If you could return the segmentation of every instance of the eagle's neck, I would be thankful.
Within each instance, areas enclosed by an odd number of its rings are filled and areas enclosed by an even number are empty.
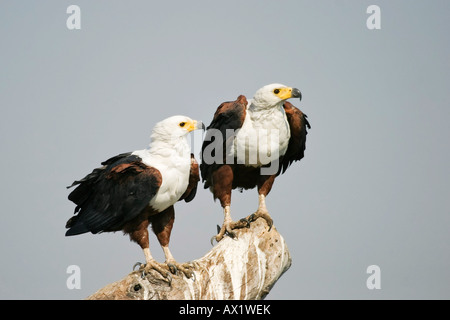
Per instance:
[[[181,137],[172,138],[172,137],[165,139],[158,140],[154,139],[151,142],[148,148],[150,155],[158,157],[159,156],[166,158],[170,156],[181,157],[190,159],[190,152],[189,145],[185,136]]]
[[[190,148],[188,143],[186,137],[176,137],[178,138],[162,139],[152,139],[149,147],[143,150],[135,151],[134,154],[140,156],[143,162],[148,165],[158,168],[172,168],[180,166],[184,168],[190,164]]]
[[[284,118],[285,114],[283,107],[283,101],[281,101],[275,105],[258,104],[252,99],[247,106],[247,112],[253,122],[261,123],[266,121],[270,121],[275,118]]]

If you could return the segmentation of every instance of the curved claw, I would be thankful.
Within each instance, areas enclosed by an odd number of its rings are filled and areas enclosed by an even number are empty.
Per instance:
[[[133,266],[132,270],[135,271],[137,270],[135,270],[136,266],[139,266],[139,269],[142,265],[142,263],[140,262],[136,262]]]
[[[210,242],[213,247],[213,243],[214,239],[218,242],[222,240],[225,235],[229,236],[231,239],[238,240],[237,234],[233,231],[233,229],[237,229],[247,227],[245,228],[250,228],[250,223],[247,219],[243,218],[236,222],[230,221],[224,221],[224,223],[221,228],[218,224],[217,226],[217,230],[218,234],[216,236],[212,237]]]
[[[266,221],[269,228],[268,227],[268,232],[270,232],[272,228],[273,224],[273,221],[267,211],[259,211],[259,210],[254,213],[248,216],[245,220],[250,224],[250,223],[255,221],[259,218],[261,217],[262,218]]]
[[[193,278],[195,282],[195,276],[194,272],[190,270],[187,270],[183,272],[184,274],[188,279]]]
[[[166,262],[166,264],[169,269],[171,273],[178,276],[179,275],[184,276],[189,279],[194,276],[195,279],[195,275],[191,268],[195,268],[192,264],[188,263],[182,263],[180,264],[175,261],[171,261],[173,262]]]
[[[245,218],[240,219],[240,222],[245,223],[246,223],[246,226],[244,227],[249,228],[250,228],[250,221],[249,221]]]
[[[217,244],[220,240],[217,239],[217,237],[220,233],[221,231],[221,227],[218,225],[216,225],[217,231],[217,235],[216,235],[212,237],[211,236],[210,242],[213,247],[214,245],[214,240],[216,240]]]
[[[145,264],[143,264],[140,262],[136,262],[133,266],[133,272],[136,271],[141,271],[141,279],[145,279],[146,273],[145,274],[145,270],[144,268]],[[135,270],[137,265],[138,267],[139,265],[139,269],[137,270]]]
[[[234,232],[225,230],[224,235],[228,235],[231,239],[238,240],[238,238]],[[210,240],[211,245],[214,246],[214,239],[218,244],[221,239],[222,241],[223,237],[219,240],[217,239],[217,235],[213,236],[212,236]],[[220,229],[218,233],[220,234]]]
[[[172,282],[173,279],[171,274],[170,273],[169,271],[166,275],[166,277],[168,281],[169,286],[171,286]]]
[[[167,265],[171,273],[175,275],[178,275],[178,269],[174,264],[168,263],[167,264]]]
[[[232,239],[234,240],[238,240],[238,238],[236,234],[236,233],[227,230],[225,233],[227,235]]]
[[[141,279],[145,279],[150,269],[157,271],[162,277],[166,278],[169,284],[169,287],[171,284],[173,279],[170,273],[174,270],[176,275],[178,270],[176,266],[171,264],[167,264],[170,271],[170,272],[165,273],[161,268],[154,264],[150,263],[150,265],[145,264],[138,262],[136,263],[135,263],[133,267],[133,271],[140,271],[141,273]],[[139,270],[135,270],[137,266],[139,266]]]

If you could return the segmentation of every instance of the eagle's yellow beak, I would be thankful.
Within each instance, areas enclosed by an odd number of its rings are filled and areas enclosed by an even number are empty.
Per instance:
[[[188,132],[190,132],[199,129],[205,130],[205,125],[200,121],[194,120],[186,123],[186,127],[185,127]]]
[[[285,100],[291,98],[299,98],[301,101],[301,93],[299,89],[295,88],[287,87],[283,87],[285,88],[280,88],[275,90],[274,93],[280,98],[280,99]],[[275,93],[275,92],[279,92],[277,93]]]

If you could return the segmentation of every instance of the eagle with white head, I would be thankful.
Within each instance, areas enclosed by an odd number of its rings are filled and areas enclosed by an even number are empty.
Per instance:
[[[219,242],[225,234],[234,237],[233,229],[245,227],[251,222],[260,217],[266,220],[270,229],[274,223],[266,208],[265,199],[271,189],[276,177],[285,172],[292,162],[300,160],[304,157],[307,130],[310,126],[306,115],[286,100],[290,98],[302,98],[300,90],[280,84],[271,84],[263,87],[255,93],[253,99],[247,100],[245,96],[241,95],[234,101],[224,102],[218,107],[210,124],[207,129],[202,148],[202,161],[200,165],[200,169],[204,187],[210,189],[215,199],[219,199],[224,211],[224,220],[222,227],[218,227],[218,234],[212,238]],[[233,221],[230,214],[231,194],[233,189],[251,189],[257,187],[259,196],[259,206],[255,213],[238,221]]]
[[[102,162],[102,167],[97,168],[81,180],[75,181],[70,187],[77,186],[67,197],[76,204],[75,215],[66,222],[66,236],[76,235],[88,232],[95,234],[103,232],[113,232],[121,230],[142,248],[145,256],[146,264],[141,266],[143,272],[148,272],[152,269],[156,270],[170,280],[171,276],[166,267],[174,274],[179,270],[189,278],[192,274],[190,263],[180,264],[175,261],[168,247],[171,233],[175,218],[174,205],[177,201],[184,200],[188,203],[195,197],[199,175],[198,164],[192,154],[186,137],[189,132],[198,129],[204,129],[203,123],[184,116],[173,116],[156,124],[152,132],[150,145],[147,149],[121,154]],[[164,252],[166,260],[164,265],[155,261],[150,253],[148,227],[150,223]]]

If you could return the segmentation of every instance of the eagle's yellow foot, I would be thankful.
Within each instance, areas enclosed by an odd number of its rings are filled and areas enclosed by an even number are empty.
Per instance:
[[[171,273],[177,275],[178,275],[179,270],[182,273],[189,279],[193,276],[195,281],[195,275],[193,271],[190,269],[195,269],[194,265],[187,263],[179,263],[174,260],[171,260],[166,262],[167,265]]]
[[[136,266],[140,266],[138,272],[141,272],[141,277],[143,278],[153,270],[157,271],[163,278],[167,279],[167,280],[169,284],[170,285],[172,281],[172,277],[170,273],[157,262],[154,260],[150,261],[147,261],[147,263],[143,264],[139,262],[134,265],[133,270],[134,270]]]
[[[268,231],[270,231],[273,225],[273,220],[267,210],[259,208],[256,212],[250,215],[245,219],[250,223],[257,220],[259,218],[263,218],[267,223],[269,228]]]
[[[213,244],[213,240],[215,240],[218,242],[223,239],[224,236],[227,235],[231,238],[233,239],[237,239],[237,238],[236,234],[231,230],[241,228],[248,227],[249,223],[246,219],[241,219],[238,221],[231,221],[231,219],[229,220],[225,220],[221,228],[217,226],[218,231],[217,235],[212,237],[211,242],[212,246]]]
[[[249,224],[254,221],[261,217],[262,218],[267,222],[269,228],[268,231],[270,231],[273,225],[273,221],[266,207],[265,200],[265,195],[263,194],[259,194],[259,203],[257,211],[246,218]]]

